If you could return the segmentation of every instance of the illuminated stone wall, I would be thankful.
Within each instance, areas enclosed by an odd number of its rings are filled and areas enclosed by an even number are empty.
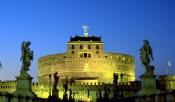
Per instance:
[[[70,78],[74,78],[74,79],[82,77],[97,77],[99,83],[104,83],[102,82],[108,83],[112,83],[113,77],[113,73],[117,73],[120,75],[121,72],[124,76],[123,77],[123,82],[135,81],[135,61],[134,57],[131,56],[126,54],[107,52],[105,52],[103,47],[103,43],[100,38],[96,40],[88,40],[92,38],[92,37],[79,37],[75,40],[70,40],[67,45],[67,51],[66,53],[60,54],[49,55],[42,57],[38,60],[38,75],[39,83],[48,83],[49,79],[49,74],[53,74],[53,73],[57,72],[60,77],[60,81],[62,82],[67,76],[70,80]],[[52,80],[53,82],[53,78],[52,76]],[[119,76],[119,80],[120,82],[120,78]]]
[[[0,90],[1,92],[5,91],[6,93],[6,91],[11,93],[15,91],[16,89],[16,81],[0,81]]]
[[[161,75],[160,77],[159,75],[159,80],[163,87],[164,85],[165,87],[165,89],[170,90],[175,89],[175,75]]]
[[[87,99],[88,97],[88,89],[89,91],[89,98],[94,101],[95,99],[96,101],[96,95],[99,89],[102,89],[102,91],[104,91],[103,88],[104,86],[102,83],[97,85],[94,85],[86,84],[87,82],[87,80],[83,80],[81,81],[86,83],[84,85],[83,83],[81,84],[75,83],[71,85],[70,84],[68,85],[69,89],[72,89],[75,94],[75,100],[77,101],[81,99]],[[41,84],[37,82],[33,82],[31,86],[32,86],[32,90],[38,97],[43,98],[48,98],[50,90],[52,90],[53,82],[51,86],[49,83],[45,84]],[[11,93],[15,92],[16,88],[16,81],[0,81],[0,92],[6,92]],[[131,82],[129,83],[125,83],[123,87],[124,93],[126,96],[130,96],[134,94],[139,89],[141,85],[140,85],[135,82]],[[61,84],[56,87],[59,89],[59,97],[62,98],[63,98],[63,91],[64,93],[63,85]],[[107,84],[110,89],[110,91],[109,96],[112,97],[113,95],[113,85],[111,84]],[[97,80],[90,80],[88,81],[93,81],[97,82]],[[67,93],[69,97],[69,92],[67,92]],[[117,87],[119,88],[122,86]]]

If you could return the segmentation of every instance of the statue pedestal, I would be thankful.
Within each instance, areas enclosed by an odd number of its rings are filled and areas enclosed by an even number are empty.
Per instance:
[[[52,91],[52,95],[53,96],[49,95],[47,102],[60,102],[59,95],[58,97],[59,90],[57,89],[53,89]]]
[[[148,74],[150,73],[146,73],[140,76],[140,77],[142,80],[142,86],[141,90],[135,95],[140,95],[138,96],[142,95],[140,96],[144,95],[148,95],[155,94],[159,93],[159,91],[156,87],[156,75]]]
[[[63,96],[63,102],[67,102],[68,100],[68,96],[69,95],[65,94]]]
[[[29,76],[25,77],[21,76],[17,77],[16,76],[17,82],[16,90],[13,94],[16,96],[20,96],[31,97],[36,97],[35,93],[33,92],[32,91],[31,84],[32,86],[32,80],[33,78]]]
[[[57,89],[56,89],[52,91],[52,96],[54,96],[59,97],[58,92],[59,94],[59,90]]]

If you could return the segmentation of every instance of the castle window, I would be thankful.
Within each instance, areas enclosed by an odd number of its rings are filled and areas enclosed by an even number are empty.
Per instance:
[[[74,51],[70,52],[73,54],[74,54]]]
[[[83,47],[84,46],[80,45],[80,49],[83,49]]]
[[[83,58],[83,54],[80,54],[80,58]]]
[[[84,58],[87,58],[87,53],[84,53]]]
[[[73,44],[71,48],[74,49],[74,45]]]
[[[96,45],[96,49],[99,49],[99,45]]]
[[[92,46],[88,45],[88,49],[91,49],[91,47]]]
[[[91,54],[89,52],[88,54],[88,58],[91,58]]]
[[[99,51],[96,51],[96,54],[99,54]]]

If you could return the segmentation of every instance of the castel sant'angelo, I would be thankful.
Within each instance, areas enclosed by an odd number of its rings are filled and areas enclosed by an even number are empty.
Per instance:
[[[88,26],[84,26],[84,36],[77,36],[71,37],[67,44],[67,50],[65,53],[61,53],[50,55],[43,56],[38,59],[38,82],[32,82],[32,91],[39,97],[46,98],[53,93],[52,92],[54,81],[54,75],[56,72],[59,77],[58,84],[57,89],[58,87],[58,97],[62,98],[64,90],[63,86],[66,81],[70,81],[68,87],[73,91],[76,100],[79,99],[85,99],[96,100],[96,95],[99,89],[102,89],[104,84],[110,85],[111,90],[113,89],[113,73],[118,74],[118,85],[124,85],[127,86],[128,84],[130,89],[128,93],[124,93],[129,95],[133,91],[133,94],[137,89],[137,85],[131,83],[135,81],[135,59],[133,56],[126,54],[110,52],[105,52],[104,48],[104,44],[101,37],[89,36],[88,31]],[[11,80],[7,81],[0,81],[0,91],[13,92],[16,90],[16,85],[17,85],[15,80]],[[109,91],[111,96],[114,91]],[[128,91],[128,88],[125,88],[125,91]],[[134,91],[133,90],[132,87],[134,87]],[[121,76],[122,74],[122,78],[120,78]]]
[[[78,36],[70,37],[70,39],[67,44],[67,50],[65,53],[61,53],[43,56],[44,57],[39,58],[38,63],[38,75],[39,83],[48,83],[49,77],[49,75],[53,75],[56,71],[57,72],[60,78],[59,80],[59,84],[63,82],[66,78],[70,79],[74,79],[73,80],[75,84],[84,85],[97,85],[103,83],[108,83],[112,84],[113,82],[113,73],[123,74],[123,82],[135,81],[135,60],[133,56],[126,54],[110,52],[105,52],[104,48],[104,44],[101,38],[102,37],[90,36],[88,35],[87,26],[84,26],[84,36]],[[120,79],[119,77],[119,81],[120,83]]]
[[[25,77],[17,77],[16,76],[17,80],[12,80],[0,81],[0,100],[9,100],[13,99],[18,100],[13,102],[24,102],[22,100],[29,100],[28,93],[35,95],[40,99],[46,100],[54,97],[59,97],[60,100],[71,100],[72,98],[76,102],[108,102],[110,101],[100,101],[105,99],[112,100],[111,102],[137,102],[135,100],[142,100],[140,102],[143,100],[152,99],[154,100],[153,96],[157,95],[155,100],[160,99],[155,102],[175,102],[173,101],[165,101],[171,99],[174,99],[175,75],[161,75],[156,81],[154,74],[152,80],[150,76],[144,76],[144,83],[135,80],[135,59],[133,56],[126,54],[110,52],[105,52],[104,48],[104,44],[101,37],[93,36],[89,36],[88,31],[88,26],[83,26],[84,30],[84,36],[77,36],[71,37],[67,44],[67,51],[64,53],[48,55],[38,58],[38,82],[31,82],[32,77],[26,78],[30,80],[24,80]],[[147,92],[152,94],[146,96],[147,98],[143,97],[146,91]],[[158,88],[159,89],[163,92],[159,92]],[[157,92],[153,95],[152,92]],[[41,102],[40,100],[35,102]],[[164,101],[159,101],[163,99]],[[153,102],[152,100],[148,102]],[[137,95],[137,98],[134,96]],[[6,102],[8,101],[1,101]],[[62,101],[67,102],[69,101]],[[23,96],[23,98],[20,97]],[[30,101],[25,101],[26,102]]]

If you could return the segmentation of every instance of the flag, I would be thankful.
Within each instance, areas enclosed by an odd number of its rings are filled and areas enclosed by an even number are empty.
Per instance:
[[[170,61],[168,61],[167,65],[168,63],[168,66],[171,66],[172,65]]]

